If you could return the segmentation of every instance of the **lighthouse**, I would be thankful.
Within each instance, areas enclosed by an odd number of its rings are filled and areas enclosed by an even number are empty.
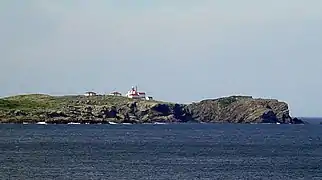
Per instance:
[[[130,91],[127,91],[129,92],[125,95],[129,98],[141,99],[145,99],[146,97],[146,93],[144,92],[139,92],[137,86],[134,87],[133,85]]]

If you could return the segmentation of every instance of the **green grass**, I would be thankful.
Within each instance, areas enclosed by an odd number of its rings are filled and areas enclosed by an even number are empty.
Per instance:
[[[28,95],[19,95],[0,99],[0,110],[26,110],[49,109],[58,109],[62,108],[66,106],[73,106],[94,105],[117,106],[121,106],[133,102],[138,102],[145,105],[152,106],[159,103],[167,103],[165,102],[160,102],[152,100],[151,101],[143,100],[137,100],[126,98],[128,97],[116,96],[104,95],[88,97],[82,96],[53,96],[41,94],[30,94]]]
[[[55,98],[51,96],[39,94],[33,94],[29,95],[22,95],[14,96],[2,99],[0,99],[0,109],[8,110],[13,109],[27,110],[34,109],[45,109],[58,107],[60,102]]]
[[[221,107],[226,107],[235,102],[242,99],[248,99],[253,97],[249,96],[228,96],[230,97],[225,97],[217,99],[217,100]]]
[[[229,106],[231,104],[236,101],[238,100],[234,97],[224,97],[226,98],[222,98],[218,99],[218,104],[219,102],[220,106],[225,107]]]
[[[13,109],[18,107],[19,105],[17,102],[13,101],[6,100],[4,99],[0,99],[0,109]]]

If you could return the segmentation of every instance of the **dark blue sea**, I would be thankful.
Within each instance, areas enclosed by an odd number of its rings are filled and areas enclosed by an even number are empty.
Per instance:
[[[63,180],[70,179],[93,180],[100,179],[131,180],[135,179],[144,180],[173,180],[253,179],[292,180],[301,179],[322,179],[322,125],[315,124],[303,125],[274,125],[264,124],[260,125],[224,124],[179,124],[151,125],[9,125],[0,125],[0,179],[19,179],[23,180],[32,179],[59,179]]]

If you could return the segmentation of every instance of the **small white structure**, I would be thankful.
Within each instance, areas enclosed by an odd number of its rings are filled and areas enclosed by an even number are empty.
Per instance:
[[[83,95],[88,96],[96,96],[98,94],[94,92],[87,92]]]
[[[113,92],[112,92],[108,95],[117,96],[121,96],[123,95],[119,92],[115,91]]]
[[[131,90],[127,92],[126,97],[136,99],[146,99],[146,93],[144,92],[139,92],[137,89],[137,87],[133,87],[133,85]]]
[[[153,100],[153,97],[149,96],[148,97],[147,95],[146,100]]]

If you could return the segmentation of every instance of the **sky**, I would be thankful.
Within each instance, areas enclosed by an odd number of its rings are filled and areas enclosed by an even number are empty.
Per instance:
[[[14,0],[1,0],[0,5],[0,96],[6,96],[29,93],[43,93],[55,95],[74,94],[82,94],[86,91],[95,91],[99,93],[108,93],[115,90],[125,93],[135,84],[140,90],[145,91],[156,99],[181,103],[197,102],[203,99],[235,95],[251,95],[255,97],[272,98],[287,102],[293,116],[322,116],[322,10],[322,0],[272,0],[268,1],[250,0],[241,1],[237,0],[119,0],[30,0],[26,1]]]

